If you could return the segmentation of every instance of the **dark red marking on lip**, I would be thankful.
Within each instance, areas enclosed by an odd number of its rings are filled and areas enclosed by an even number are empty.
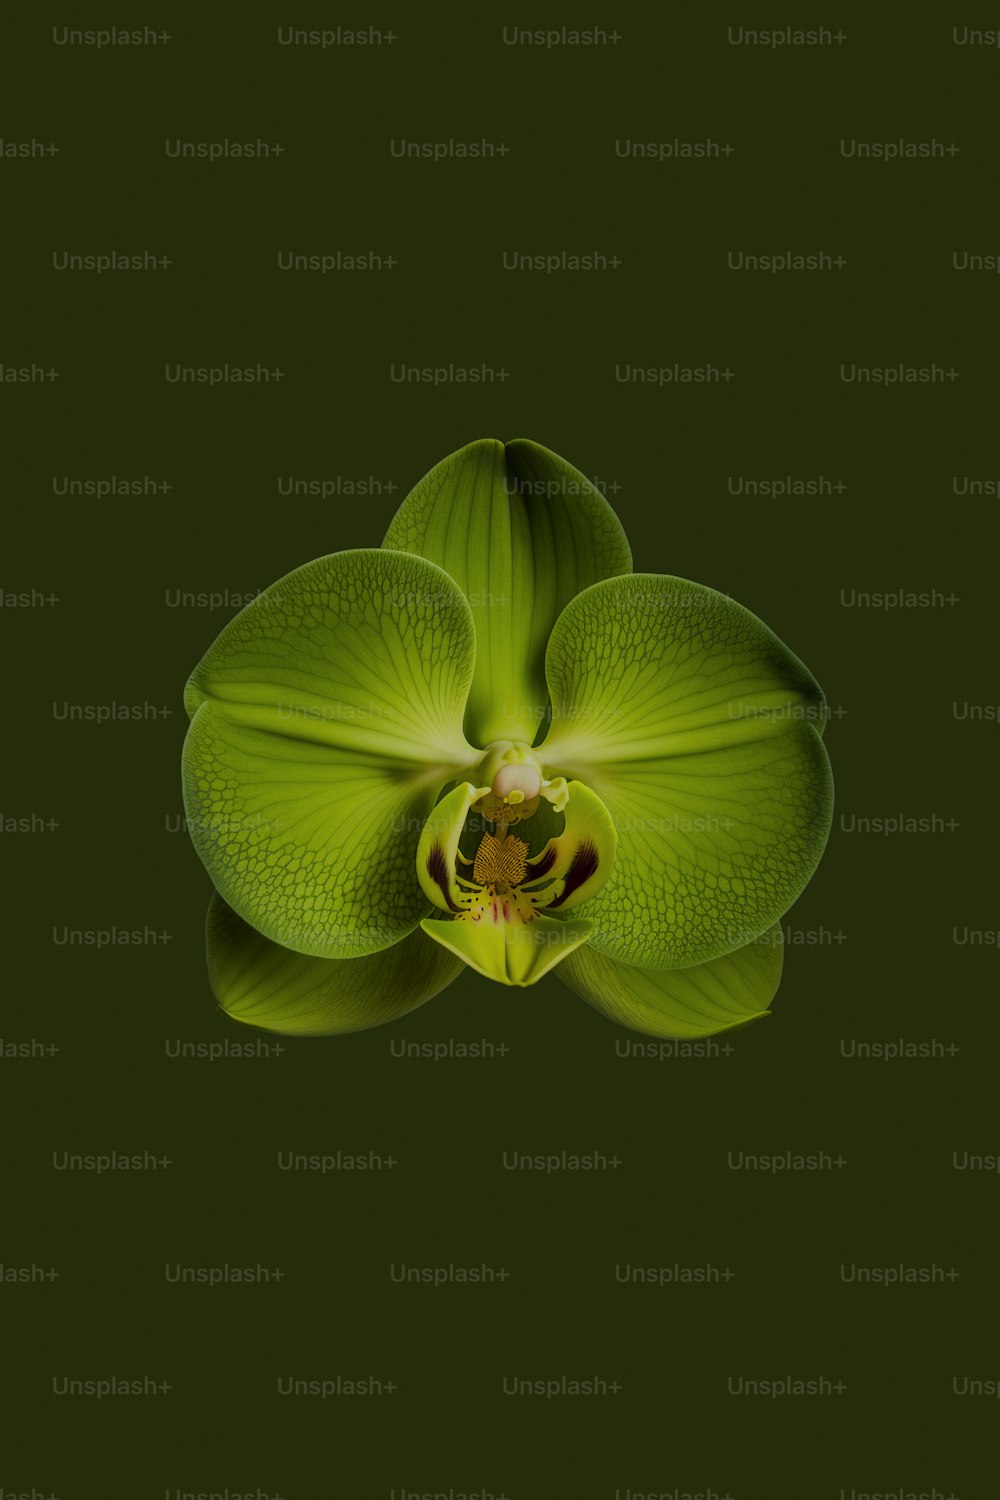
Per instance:
[[[552,845],[541,856],[537,864],[530,865],[530,880],[532,884],[546,875],[552,869],[557,857],[557,849]]]
[[[599,855],[596,847],[590,840],[580,844],[574,852],[565,879],[565,883],[562,892],[548,904],[550,909],[555,908],[563,904],[571,894],[577,890],[596,873],[599,865]]]
[[[443,848],[436,843],[431,849],[427,857],[426,864],[427,873],[440,889],[449,909],[454,913],[462,912],[462,907],[455,903],[451,894],[448,876],[448,868]]]

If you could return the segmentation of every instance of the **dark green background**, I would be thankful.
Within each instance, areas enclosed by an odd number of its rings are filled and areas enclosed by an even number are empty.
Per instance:
[[[292,1500],[478,1490],[516,1500],[686,1490],[758,1500],[906,1489],[979,1500],[995,1480],[995,1409],[952,1394],[952,1375],[996,1378],[996,1175],[953,1170],[952,1152],[996,1152],[996,949],[955,945],[952,928],[996,929],[994,813],[984,811],[997,725],[955,719],[953,703],[995,703],[995,498],[955,497],[951,476],[997,477],[996,278],[951,270],[952,249],[996,252],[997,50],[953,46],[947,11],[911,24],[841,12],[798,20],[848,32],[844,46],[767,51],[727,45],[726,26],[786,23],[711,7],[655,20],[621,7],[581,19],[623,33],[618,46],[545,50],[503,46],[501,25],[563,25],[563,16],[320,10],[248,21],[239,9],[127,17],[173,34],[157,49],[54,47],[51,16],[7,17],[2,29],[0,134],[56,141],[58,156],[0,162],[5,210],[3,364],[58,368],[57,382],[0,386],[5,510],[16,531],[2,587],[57,594],[57,606],[3,609],[8,768],[4,815],[54,817],[55,832],[3,835],[9,873],[3,1039],[53,1042],[56,1055],[1,1061],[4,1265],[54,1265],[57,1281],[0,1287],[4,1429],[0,1487],[80,1500],[256,1488]],[[254,592],[314,555],[379,542],[405,490],[444,454],[480,436],[535,438],[609,485],[640,570],[673,572],[728,592],[761,615],[813,670],[828,692],[839,813],[825,861],[784,926],[843,939],[790,944],[773,1018],[733,1037],[731,1054],[654,1061],[616,1056],[620,1032],[551,977],[521,993],[468,976],[397,1026],[255,1060],[170,1060],[166,1042],[248,1038],[216,1014],[206,985],[202,927],[210,886],[177,818],[184,679],[229,613],[165,606],[166,590]],[[278,48],[277,24],[395,27],[396,44],[372,50]],[[276,1152],[391,1151],[400,1165],[378,1176],[278,1173]],[[768,276],[728,272],[726,253],[822,250],[848,259],[840,273]],[[504,1397],[502,1377],[595,1376],[621,1382],[617,1397],[544,1401]],[[168,1172],[103,1176],[53,1171],[52,1152],[146,1151],[171,1158]],[[277,1376],[393,1378],[391,1399],[282,1400]],[[502,1285],[432,1289],[390,1283],[394,1263],[504,1265]],[[278,250],[395,255],[389,274],[291,275],[275,268]],[[51,1379],[149,1375],[172,1384],[164,1397],[94,1401],[56,1398]],[[544,1176],[503,1171],[503,1151],[618,1153],[617,1172]],[[840,363],[957,367],[955,383],[887,390],[840,383]],[[895,164],[841,158],[839,138],[955,140],[957,156]],[[844,1170],[777,1177],[729,1171],[728,1151],[841,1153]],[[164,139],[280,140],[280,159],[209,163],[166,159]],[[390,138],[506,141],[504,159],[437,163],[391,159]],[[843,1379],[842,1397],[765,1401],[728,1396],[727,1376]],[[502,251],[618,254],[619,271],[549,276],[504,272]],[[167,1285],[164,1264],[281,1266],[280,1284],[208,1288]],[[166,384],[165,364],[281,367],[281,384],[214,389]],[[728,160],[616,160],[615,141],[710,137],[737,147]],[[56,273],[51,254],[151,250],[174,262],[155,274]],[[614,1266],[708,1262],[736,1272],[720,1286],[618,1285]],[[389,364],[503,366],[510,378],[491,387],[394,385]],[[961,1272],[942,1286],[843,1286],[839,1265],[933,1264]],[[657,388],[615,383],[615,364],[731,367],[730,384]],[[726,477],[822,476],[848,486],[842,494],[777,500],[731,496]],[[392,1038],[505,1042],[507,1056],[437,1063],[392,1058]],[[279,498],[277,476],[381,480],[399,487],[367,500]],[[54,496],[51,477],[151,477],[170,493],[113,500]],[[840,1039],[954,1042],[954,1056],[886,1063],[843,1059]],[[958,820],[954,831],[881,838],[843,832],[839,817],[901,814]],[[149,927],[171,941],[101,952],[55,945],[55,930]],[[61,703],[165,705],[163,718],[103,725],[57,721]],[[954,605],[889,611],[842,607],[842,589],[955,594]]]

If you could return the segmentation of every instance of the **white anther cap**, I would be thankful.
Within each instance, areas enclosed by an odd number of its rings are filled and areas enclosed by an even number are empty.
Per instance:
[[[528,764],[507,764],[500,767],[493,779],[491,790],[494,796],[502,800],[507,798],[512,792],[521,792],[524,801],[530,801],[539,797],[542,785],[541,775],[536,768]],[[522,798],[514,798],[515,802],[520,802]]]

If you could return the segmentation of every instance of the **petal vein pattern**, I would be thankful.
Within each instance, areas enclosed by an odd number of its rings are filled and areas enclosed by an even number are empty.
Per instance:
[[[194,843],[221,895],[244,920],[276,943],[319,957],[354,957],[389,946],[414,929],[427,908],[413,873],[419,832],[442,787],[477,755],[460,730],[475,657],[474,627],[469,606],[457,586],[434,564],[403,554],[367,549],[320,558],[282,579],[232,621],[193,673],[184,700],[193,716],[184,751],[185,808]]]
[[[658,575],[636,575],[599,582],[570,602],[554,628],[546,657],[553,712],[549,733],[539,750],[549,768],[585,781],[609,809],[620,840],[615,865],[604,891],[580,911],[594,923],[591,947],[630,965],[677,969],[703,963],[751,942],[786,911],[811,876],[826,843],[832,814],[832,779],[819,731],[826,717],[822,692],[805,667],[762,622],[730,598],[686,580]]]
[[[443,566],[469,597],[476,622],[479,656],[467,710],[466,733],[481,746],[502,738],[532,743],[547,707],[543,657],[549,633],[561,609],[575,593],[602,578],[630,571],[632,557],[619,520],[603,496],[585,476],[550,450],[527,440],[483,440],[467,446],[436,465],[405,498],[386,534],[383,546],[418,554]]]
[[[710,962],[689,968],[672,970],[630,967],[594,950],[590,943],[580,947],[558,968],[558,977],[600,1012],[622,1026],[653,1036],[677,1039],[693,1039],[712,1036],[745,1026],[769,1014],[768,1006],[778,987],[782,971],[783,941],[781,926],[777,923],[753,943]]]

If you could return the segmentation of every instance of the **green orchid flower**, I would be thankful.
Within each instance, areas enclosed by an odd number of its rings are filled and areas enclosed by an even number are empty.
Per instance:
[[[761,621],[726,595],[677,577],[633,573],[626,536],[605,498],[565,460],[534,443],[478,441],[438,464],[403,501],[381,547],[333,553],[295,570],[253,601],[223,631],[191,675],[184,698],[191,719],[183,755],[184,800],[191,837],[215,885],[207,926],[210,981],[219,1005],[235,1020],[281,1034],[327,1035],[367,1028],[409,1013],[468,968],[508,986],[530,987],[550,971],[615,1022],[655,1036],[693,1038],[719,1033],[766,1015],[783,967],[780,919],[811,877],[825,846],[832,815],[832,781],[822,738],[826,703],[812,675]]]

